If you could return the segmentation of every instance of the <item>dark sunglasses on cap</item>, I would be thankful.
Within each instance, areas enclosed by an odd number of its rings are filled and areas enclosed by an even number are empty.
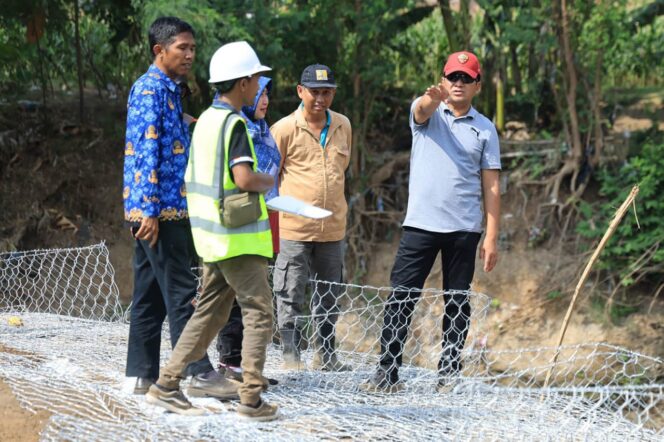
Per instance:
[[[476,82],[477,80],[472,78],[471,76],[465,73],[461,72],[454,72],[450,74],[445,76],[446,79],[452,83],[455,83],[460,80],[465,84],[471,84]]]

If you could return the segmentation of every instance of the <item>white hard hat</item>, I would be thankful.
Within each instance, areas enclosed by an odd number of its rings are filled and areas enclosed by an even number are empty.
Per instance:
[[[226,81],[250,76],[257,73],[271,71],[271,68],[261,64],[259,59],[252,47],[245,41],[239,41],[226,44],[217,49],[211,59],[209,68],[210,74],[209,83],[217,83]]]

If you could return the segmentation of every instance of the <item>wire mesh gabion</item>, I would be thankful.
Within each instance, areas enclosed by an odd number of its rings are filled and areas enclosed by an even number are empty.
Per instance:
[[[0,254],[0,377],[9,385],[23,407],[34,412],[44,410],[52,414],[41,434],[41,440],[204,440],[546,440],[661,440],[664,436],[664,361],[607,344],[591,343],[561,347],[549,387],[542,387],[555,349],[551,347],[498,350],[487,348],[484,324],[491,299],[474,291],[465,293],[472,305],[468,337],[462,354],[463,372],[450,389],[440,393],[434,389],[438,380],[437,363],[443,349],[445,293],[438,290],[420,290],[404,351],[400,374],[406,389],[396,394],[362,392],[358,386],[372,374],[378,364],[384,304],[393,289],[345,284],[338,284],[338,320],[336,324],[336,346],[340,359],[353,369],[348,372],[324,372],[313,369],[311,363],[317,348],[315,325],[322,317],[315,304],[298,321],[303,331],[301,370],[283,370],[277,331],[268,351],[266,375],[280,381],[265,394],[265,399],[280,406],[281,419],[259,424],[242,420],[234,412],[237,403],[195,398],[192,402],[209,410],[203,417],[178,416],[148,405],[143,397],[131,395],[132,380],[123,377],[128,331],[105,245],[82,248]],[[164,327],[161,352],[163,365],[170,355],[169,331]],[[311,281],[311,293],[329,289],[330,283]],[[212,360],[218,357],[213,344],[208,351]],[[20,323],[9,321],[18,315]]]
[[[116,320],[123,313],[119,300],[119,291],[114,279],[114,270],[109,260],[109,253],[105,243],[87,247],[47,250],[40,250],[0,253],[0,311],[31,312],[53,313],[89,319]]]

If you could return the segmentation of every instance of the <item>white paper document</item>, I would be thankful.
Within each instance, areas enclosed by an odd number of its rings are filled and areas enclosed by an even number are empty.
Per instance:
[[[306,203],[290,196],[278,196],[267,201],[266,204],[269,209],[293,214],[314,219],[321,219],[330,216],[333,212]]]

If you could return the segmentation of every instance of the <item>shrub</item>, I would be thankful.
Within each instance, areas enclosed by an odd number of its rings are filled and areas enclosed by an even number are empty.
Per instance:
[[[602,237],[616,210],[623,202],[634,184],[640,185],[640,191],[635,202],[638,223],[632,211],[627,214],[605,248],[600,258],[599,267],[609,272],[619,274],[621,285],[628,286],[639,280],[656,280],[664,275],[664,249],[660,247],[664,237],[664,163],[664,142],[650,138],[645,142],[640,154],[616,170],[603,169],[597,174],[601,185],[600,194],[607,199],[602,202],[583,202],[580,207],[584,220],[578,224],[577,230],[584,238],[597,239]]]

